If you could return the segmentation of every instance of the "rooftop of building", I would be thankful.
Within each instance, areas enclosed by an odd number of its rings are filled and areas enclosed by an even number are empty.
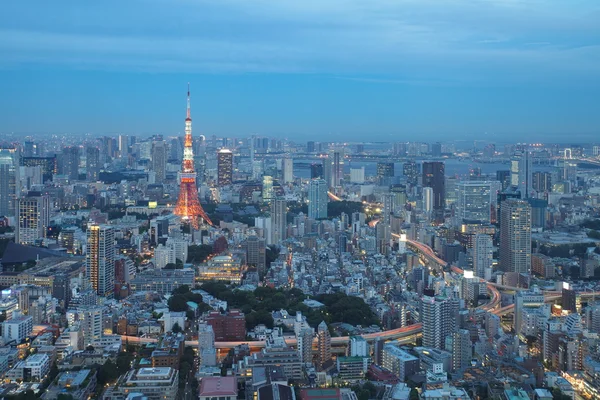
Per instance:
[[[310,388],[301,390],[300,398],[303,400],[339,400],[341,397],[339,389],[332,389]]]
[[[199,394],[199,396],[207,397],[208,396],[237,396],[237,381],[235,377],[228,376],[226,377],[205,377],[201,379]]]

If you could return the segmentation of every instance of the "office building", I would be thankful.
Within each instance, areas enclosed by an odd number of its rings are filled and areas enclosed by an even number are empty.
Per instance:
[[[220,149],[217,154],[217,182],[218,186],[224,186],[232,184],[233,162],[233,153],[228,149]]]
[[[343,178],[343,168],[344,164],[342,151],[336,149],[333,151],[331,165],[331,181],[330,185],[333,187],[337,187],[341,185],[341,181]]]
[[[265,175],[263,176],[262,189],[262,198],[264,202],[270,202],[273,198],[274,194],[273,187],[273,179],[271,176]]]
[[[351,183],[362,184],[365,182],[365,170],[364,166],[359,168],[351,168],[350,171],[350,181]]]
[[[424,162],[423,166],[422,183],[423,187],[429,187],[433,189],[433,199],[434,197],[433,206],[434,211],[437,220],[442,220],[445,207],[445,166],[443,162]]]
[[[117,383],[108,387],[103,396],[104,399],[129,399],[130,394],[139,393],[143,399],[153,400],[174,399],[178,397],[179,374],[178,370],[170,367],[159,367],[157,368],[149,367],[132,369],[118,379]]]
[[[530,273],[531,269],[531,207],[526,201],[517,199],[507,199],[501,204],[500,237],[500,247],[499,251],[500,263],[500,270],[507,272]]]
[[[309,218],[316,219],[320,219],[327,218],[328,188],[325,180],[321,179],[312,179],[309,185],[309,195],[308,214]]]
[[[78,180],[79,176],[80,154],[80,150],[78,146],[71,146],[63,148],[61,156],[61,174],[66,175],[70,181]]]
[[[218,342],[229,341],[242,341],[246,339],[245,316],[241,311],[232,309],[225,313],[221,313],[218,311],[210,311],[204,319],[207,324],[212,327],[214,334],[214,340]]]
[[[382,366],[398,377],[400,381],[406,382],[409,377],[419,372],[420,366],[419,358],[412,355],[393,344],[390,343],[383,346],[383,362]]]
[[[442,147],[441,143],[437,142],[431,144],[431,156],[434,157],[441,157],[442,153]]]
[[[15,215],[17,197],[20,192],[20,183],[18,163],[17,162],[18,154],[15,149],[8,148],[0,149],[0,216],[11,216]]]
[[[461,224],[464,220],[477,221],[488,223],[492,221],[492,217],[495,218],[497,195],[500,190],[500,186],[499,182],[493,181],[465,181],[456,183],[455,188],[456,192],[455,217],[457,224]]]
[[[578,299],[577,292],[573,289],[569,283],[563,281],[562,296],[562,309],[571,313],[578,313],[581,306],[580,300]]]
[[[315,163],[311,164],[310,168],[311,176],[310,174],[311,179],[313,179],[324,178],[323,165],[324,164],[318,163]]]
[[[238,396],[238,387],[236,377],[226,376],[228,377],[206,377],[202,378],[198,396],[198,400],[236,400]],[[278,397],[273,397],[273,400],[278,399]],[[287,400],[293,400],[292,398]]]
[[[547,193],[552,191],[552,174],[549,172],[543,172],[537,171],[532,173],[532,188],[538,193]]]
[[[389,182],[390,178],[394,177],[394,163],[392,162],[377,162],[377,177],[380,182]]]
[[[91,146],[86,147],[86,179],[89,181],[94,182],[99,179],[100,167],[100,152],[98,148]]]
[[[134,278],[131,280],[130,285],[132,292],[148,291],[152,292],[156,292],[162,295],[171,294],[173,291],[181,286],[186,285],[193,288],[195,280],[195,271],[190,268],[185,268],[183,269],[164,269],[160,270],[156,269],[149,269],[136,274]]]
[[[155,174],[155,183],[159,184],[163,183],[166,179],[166,170],[168,154],[167,151],[167,145],[165,141],[161,140],[159,141],[154,141],[152,144],[152,151],[151,155],[152,159],[152,170]]]
[[[284,158],[282,161],[282,169],[283,183],[285,184],[292,183],[294,178],[293,175],[293,159],[289,158]]]
[[[426,214],[430,216],[433,212],[434,202],[434,198],[433,189],[430,187],[424,187],[423,190],[423,210]]]
[[[87,229],[86,264],[86,275],[94,290],[99,296],[106,297],[112,297],[114,289],[115,265],[115,239],[114,230],[111,226],[105,225],[90,225]]]
[[[274,199],[271,203],[271,229],[270,231],[272,243],[277,244],[287,238],[287,233],[286,229],[287,225],[287,203],[285,199]]]
[[[220,255],[212,258],[198,267],[198,276],[201,281],[218,281],[236,284],[240,284],[242,279],[242,268],[240,260],[229,255]]]
[[[42,168],[42,172],[43,182],[47,181],[52,180],[53,176],[58,173],[58,164],[56,155],[49,157],[21,157],[20,161],[20,165],[26,167],[35,167],[39,166]],[[0,150],[0,154],[1,153],[6,150]],[[0,165],[1,163],[1,155],[0,157]]]
[[[476,234],[474,239],[473,248],[473,269],[476,276],[490,281],[492,275],[493,255],[493,242],[491,236],[487,234]]]
[[[420,173],[419,166],[420,165],[413,161],[409,161],[403,164],[403,174],[406,178],[407,179],[407,183],[413,186],[417,184],[419,175]]]
[[[327,363],[331,361],[331,338],[327,324],[323,321],[318,325],[317,332],[317,347],[318,351],[317,355],[318,361],[318,366],[321,370],[325,368]]]
[[[33,320],[31,316],[27,316],[19,315],[7,320],[2,323],[2,332],[5,342],[9,342],[14,340],[18,344],[25,339],[32,333],[33,327]]]
[[[543,306],[545,301],[544,294],[536,287],[526,291],[517,291],[515,297],[515,305],[514,326],[515,332],[520,335],[523,327],[523,314],[529,309],[537,309]]]
[[[50,199],[48,195],[43,195],[39,192],[29,192],[27,197],[19,198],[17,202],[16,242],[20,244],[29,245],[35,245],[38,240],[46,237],[48,228],[50,221]]]
[[[459,307],[457,300],[440,297],[435,297],[423,296],[421,303],[421,316],[423,327],[423,346],[439,349],[443,349],[445,345],[445,338],[449,335],[456,331]]]
[[[13,381],[17,381],[17,380],[30,382],[31,381],[36,381],[40,382],[45,379],[50,371],[51,364],[49,356],[46,354],[34,354],[29,356],[24,360],[16,362],[12,369],[7,372],[6,379]]]
[[[246,251],[246,259],[248,265],[256,267],[258,271],[265,272],[266,266],[266,240],[263,238],[259,238],[258,236],[252,235],[247,238],[244,244]]]
[[[533,157],[531,153],[526,151],[511,159],[511,185],[520,191],[522,199],[527,199],[533,195],[532,176],[533,171],[532,162]]]

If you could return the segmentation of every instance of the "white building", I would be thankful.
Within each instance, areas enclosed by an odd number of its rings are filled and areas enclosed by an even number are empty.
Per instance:
[[[164,328],[164,332],[168,332],[173,330],[173,327],[176,323],[182,331],[185,328],[186,314],[185,312],[167,312],[163,314]]]
[[[350,171],[350,181],[351,183],[362,184],[365,182],[365,170],[364,166],[359,168],[351,168]]]
[[[285,158],[282,162],[282,167],[283,183],[287,184],[293,182],[293,159],[289,158]]]
[[[326,181],[322,179],[312,179],[309,185],[309,193],[308,216],[313,219],[318,219],[327,218],[328,188]]]
[[[47,354],[35,354],[29,356],[26,360],[17,362],[13,368],[7,372],[6,377],[12,381],[21,380],[41,381],[46,377],[50,370],[50,360]]]
[[[33,321],[32,317],[28,316],[20,316],[3,322],[3,337],[6,342],[12,341],[13,340],[19,343],[31,334],[33,329]]]

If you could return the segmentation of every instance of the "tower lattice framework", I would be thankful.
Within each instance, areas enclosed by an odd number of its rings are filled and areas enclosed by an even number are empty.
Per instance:
[[[202,207],[199,201],[198,192],[196,182],[196,174],[194,168],[192,141],[192,125],[190,101],[190,92],[188,83],[187,102],[187,115],[185,121],[185,133],[184,150],[182,166],[182,170],[180,174],[180,189],[176,207],[174,213],[190,223],[194,228],[198,228],[200,218],[210,225],[213,224]]]

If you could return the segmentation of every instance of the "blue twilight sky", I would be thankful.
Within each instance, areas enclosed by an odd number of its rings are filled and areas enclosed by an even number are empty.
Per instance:
[[[0,133],[88,133],[173,134],[183,131],[186,83],[192,83],[192,108],[195,134],[235,136],[272,135],[298,140],[418,140],[485,139],[492,141],[593,141],[600,135],[600,0],[150,0],[56,1],[4,1],[0,6]]]

